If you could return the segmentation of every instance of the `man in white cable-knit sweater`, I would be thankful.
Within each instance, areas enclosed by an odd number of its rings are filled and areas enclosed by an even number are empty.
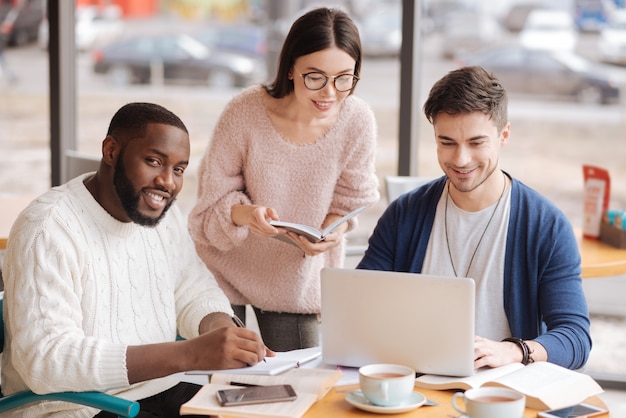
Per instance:
[[[173,203],[182,186],[190,152],[189,134],[182,121],[171,112],[158,105],[147,103],[129,103],[114,115],[102,145],[102,158],[98,171],[80,176],[36,199],[17,219],[10,233],[3,269],[5,283],[4,306],[6,341],[2,358],[2,390],[5,395],[26,389],[39,393],[66,391],[103,391],[140,402],[142,415],[171,417],[178,416],[178,407],[196,392],[200,386],[180,383],[170,374],[193,369],[224,369],[254,364],[273,352],[267,350],[257,333],[234,325],[230,303],[196,252],[180,210]],[[60,402],[41,402],[15,412],[12,416],[27,417],[51,416],[75,417],[112,416],[98,410]],[[178,332],[185,341],[175,341]]]

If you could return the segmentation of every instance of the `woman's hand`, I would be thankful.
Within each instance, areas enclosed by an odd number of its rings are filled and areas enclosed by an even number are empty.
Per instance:
[[[325,237],[322,241],[315,243],[310,242],[308,239],[293,232],[287,232],[287,234],[298,247],[302,249],[306,256],[314,256],[330,250],[340,245],[348,228],[348,223],[344,222]],[[325,219],[321,228],[322,230],[342,217],[338,215],[330,214]]]
[[[324,240],[314,243],[310,242],[306,237],[297,234],[293,232],[289,232],[285,231],[287,236],[308,256],[314,256],[330,250],[339,245],[342,241],[343,233],[336,230],[326,236]]]
[[[234,205],[231,209],[231,220],[237,225],[244,226],[248,226],[251,232],[254,234],[265,237],[271,237],[280,233],[285,233],[269,224],[269,221],[274,220],[280,220],[276,212],[273,208],[255,205]]]

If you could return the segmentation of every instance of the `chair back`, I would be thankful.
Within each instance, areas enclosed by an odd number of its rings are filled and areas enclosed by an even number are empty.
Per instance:
[[[388,203],[390,203],[401,195],[412,190],[417,187],[429,182],[433,178],[427,177],[405,176],[385,176],[386,194]]]
[[[82,174],[99,170],[100,158],[95,156],[82,154],[72,150],[66,150],[65,153],[67,168],[67,177],[66,182]]]
[[[140,413],[140,406],[138,402],[128,400],[101,392],[90,391],[84,392],[62,392],[42,394],[36,394],[29,390],[20,391],[4,397],[0,389],[0,416],[6,412],[25,405],[37,402],[46,401],[58,401],[74,403],[102,410],[113,414],[119,417],[134,418]],[[3,350],[4,342],[3,303],[3,292],[0,292],[0,354]]]

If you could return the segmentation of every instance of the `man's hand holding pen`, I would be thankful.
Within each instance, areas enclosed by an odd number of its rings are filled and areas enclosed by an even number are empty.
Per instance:
[[[237,327],[246,329],[246,327],[242,320],[236,315],[233,315],[232,318],[233,321]],[[266,347],[266,355],[273,356],[275,355],[273,351],[269,350],[270,349]],[[268,362],[267,361],[264,355],[263,360],[264,362]],[[249,367],[252,364],[248,364]]]
[[[199,330],[199,336],[183,342],[188,346],[187,356],[189,363],[187,370],[218,370],[240,368],[254,365],[261,361],[264,361],[266,356],[275,357],[275,352],[266,347],[259,334],[253,330],[247,329],[239,318],[229,316],[223,313],[213,313],[205,317],[201,322]]]

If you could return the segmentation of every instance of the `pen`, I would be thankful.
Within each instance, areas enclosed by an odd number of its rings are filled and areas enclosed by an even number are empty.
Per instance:
[[[245,324],[243,322],[237,315],[233,315],[232,318],[233,321],[237,327],[242,328],[246,328]],[[268,361],[264,358],[263,357],[263,362],[267,362]]]
[[[237,327],[242,328],[246,328],[244,323],[243,322],[237,315],[233,315],[232,318],[233,321]]]
[[[248,387],[256,387],[261,386],[261,385],[245,383],[241,382],[234,382],[230,381],[232,382],[227,382],[225,383],[233,386]]]

